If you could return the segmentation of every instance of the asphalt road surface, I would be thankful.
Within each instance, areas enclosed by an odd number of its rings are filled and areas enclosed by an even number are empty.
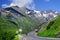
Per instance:
[[[22,35],[18,38],[21,38],[18,40],[60,40],[60,38],[49,38],[43,37],[39,37],[34,34],[36,34],[33,30],[33,32],[28,33],[28,35]]]

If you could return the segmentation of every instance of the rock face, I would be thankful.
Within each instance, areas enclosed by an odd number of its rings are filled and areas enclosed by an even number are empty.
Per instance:
[[[55,35],[58,35],[56,36],[60,38],[60,32],[59,32]]]
[[[1,12],[1,8],[0,11],[0,18],[2,16]]]
[[[42,24],[48,20],[52,20],[54,18],[58,15],[59,15],[59,13],[55,11],[50,10],[46,11],[40,11],[32,10],[28,10],[28,16],[35,18],[37,20]]]
[[[15,14],[15,15],[20,16],[18,15],[23,16],[24,16],[23,12],[24,14],[24,10],[22,13],[22,11],[19,7],[15,6],[11,7],[10,7],[3,9],[5,10]]]
[[[7,18],[9,22],[14,23],[12,24],[18,25],[21,29],[25,30],[21,33],[27,33],[35,29],[36,26],[39,27],[40,23],[35,19],[31,17],[30,17],[26,14],[27,12],[26,8],[20,8],[16,6],[12,6],[14,7],[10,7],[1,9],[1,13],[2,17]],[[15,24],[15,22],[16,22],[16,23]],[[16,24],[17,23],[19,24]]]
[[[0,18],[1,16],[1,11],[0,13]]]

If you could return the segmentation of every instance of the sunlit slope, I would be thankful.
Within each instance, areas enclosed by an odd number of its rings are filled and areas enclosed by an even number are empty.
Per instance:
[[[60,16],[58,16],[46,26],[44,30],[43,28],[37,35],[39,36],[46,37],[60,37]]]

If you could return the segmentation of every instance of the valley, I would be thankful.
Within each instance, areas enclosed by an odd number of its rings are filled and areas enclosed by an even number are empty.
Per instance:
[[[43,37],[56,38],[60,38],[60,31],[59,33],[60,29],[59,31],[60,27],[60,22],[58,21],[60,21],[59,17],[60,19],[60,14],[58,12],[50,10],[43,11],[39,11],[33,10],[23,7],[21,8],[17,6],[11,6],[13,7],[9,7],[0,9],[0,40],[18,40],[19,38],[18,34],[19,35],[25,35],[27,40],[32,37],[32,39],[30,40],[37,40],[37,39],[40,40],[38,39],[45,40],[43,39],[49,40],[45,38],[42,38],[42,39],[38,37]],[[23,30],[22,31],[22,32],[19,31]],[[36,39],[34,39],[35,37]],[[22,30],[19,30],[20,29]],[[32,33],[32,31],[33,31],[33,32]],[[17,32],[17,33],[16,34],[16,32]],[[36,33],[36,34],[35,35],[35,33]]]

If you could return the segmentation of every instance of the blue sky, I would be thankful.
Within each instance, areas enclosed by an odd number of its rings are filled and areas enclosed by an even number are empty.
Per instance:
[[[36,9],[40,10],[38,9],[43,10],[53,10],[60,11],[60,0],[50,0],[50,1],[38,0],[39,1],[36,0],[35,1],[36,6],[37,4]]]
[[[60,0],[33,0],[33,4],[36,6],[33,7],[37,10],[54,10],[60,12]],[[11,2],[10,0],[0,0],[0,8],[2,8],[2,5],[5,4],[9,5]],[[23,2],[24,2],[24,1],[23,0]],[[31,5],[32,5],[32,4],[31,3]]]

